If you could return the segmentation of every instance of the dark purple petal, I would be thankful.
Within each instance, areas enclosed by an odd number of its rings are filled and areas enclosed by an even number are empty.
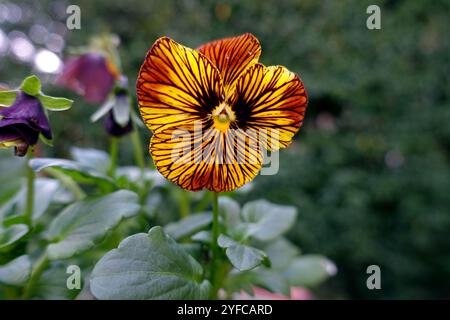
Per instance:
[[[26,135],[31,131],[39,132],[48,139],[52,139],[52,135],[49,122],[40,101],[36,97],[28,95],[20,91],[13,105],[9,107],[0,110],[0,127],[7,127],[11,126],[19,128],[24,131]],[[37,141],[34,142],[30,144],[35,144]],[[34,138],[30,140],[34,141]]]
[[[58,84],[74,91],[83,96],[88,102],[97,103],[105,101],[108,95],[113,88],[116,76],[108,67],[107,60],[102,54],[90,53],[75,57],[69,58],[66,62],[62,73],[57,80]]]
[[[130,118],[130,120],[127,125],[123,127],[121,126],[115,121],[114,116],[112,110],[111,110],[105,120],[104,125],[106,131],[111,135],[116,137],[120,137],[127,134],[133,130],[132,120]]]

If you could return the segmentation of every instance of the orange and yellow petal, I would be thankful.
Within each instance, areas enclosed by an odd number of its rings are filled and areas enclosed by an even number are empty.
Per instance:
[[[183,46],[169,38],[163,37],[157,40],[149,52],[140,70],[137,81],[137,94],[140,112],[145,123],[155,134],[164,130],[176,128],[191,128],[194,121],[206,121],[213,108],[219,105],[224,96],[222,80],[219,71],[210,61],[197,51]]]
[[[195,131],[172,130],[162,132],[151,137],[150,152],[156,167],[162,175],[184,189],[192,191],[207,189],[217,192],[224,192],[233,190],[242,186],[253,179],[262,167],[263,155],[259,142],[248,136],[241,130],[233,130],[221,131],[214,128],[210,128],[203,131]]]
[[[231,105],[236,116],[237,126],[247,131],[257,133],[260,140],[265,140],[265,147],[269,150],[275,151],[288,146],[302,124],[307,106],[307,95],[303,84],[299,77],[282,66],[274,66],[266,67],[261,64],[256,64],[247,69],[245,73],[238,79],[234,95],[228,103]]]
[[[240,36],[232,37],[214,41],[205,44],[199,47],[198,51],[204,55],[217,67],[221,74],[225,87],[226,94],[231,94],[234,87],[235,83],[242,73],[250,66],[257,63],[261,52],[261,47],[257,38],[253,34],[247,33]]]

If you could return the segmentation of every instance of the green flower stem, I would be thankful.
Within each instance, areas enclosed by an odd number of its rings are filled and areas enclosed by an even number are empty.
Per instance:
[[[117,165],[118,157],[118,145],[119,141],[117,137],[111,137],[110,148],[110,157],[111,161],[110,166],[108,170],[108,174],[110,177],[114,177]]]
[[[212,240],[211,244],[212,254],[212,258],[210,274],[210,281],[212,285],[211,299],[217,299],[217,295],[219,288],[219,283],[218,278],[220,270],[219,271],[220,265],[220,249],[218,245],[219,229],[219,215],[218,198],[219,194],[215,192],[212,193],[213,205],[213,213],[212,236]]]
[[[77,200],[81,200],[85,198],[86,194],[81,188],[72,178],[65,174],[59,171],[52,168],[46,168],[46,173],[60,181],[62,184],[64,186],[70,191],[74,194]]]
[[[32,225],[33,206],[34,198],[34,186],[35,174],[34,172],[29,165],[29,163],[33,156],[33,152],[31,148],[30,148],[27,153],[26,169],[27,177],[27,190],[25,207],[24,212],[24,219],[26,224],[31,227]]]
[[[145,163],[143,149],[138,130],[138,129],[135,125],[135,127],[131,133],[131,138],[133,149],[135,161],[141,170],[142,174],[143,175],[145,168]]]
[[[48,264],[48,258],[45,250],[44,252],[39,258],[34,266],[29,280],[27,285],[24,289],[22,297],[22,299],[29,299],[36,284],[39,280],[41,276]]]

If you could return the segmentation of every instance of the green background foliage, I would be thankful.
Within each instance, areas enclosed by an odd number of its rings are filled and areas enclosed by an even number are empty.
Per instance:
[[[311,0],[243,1],[163,1],[141,0],[113,1],[21,1],[13,2],[21,7],[26,18],[15,24],[1,22],[0,28],[6,35],[14,30],[27,34],[32,25],[38,23],[56,31],[64,26],[66,5],[77,4],[81,9],[81,30],[60,32],[66,41],[66,53],[73,47],[86,45],[92,35],[108,32],[119,34],[121,41],[120,52],[123,70],[133,84],[146,53],[157,37],[166,35],[192,48],[208,40],[250,32],[258,37],[263,46],[262,62],[267,65],[281,64],[300,74],[306,86],[310,100],[304,126],[290,148],[280,153],[280,171],[276,176],[257,176],[251,192],[239,196],[240,202],[264,197],[273,202],[294,205],[298,208],[298,223],[289,233],[290,240],[299,245],[304,253],[322,253],[335,262],[338,268],[338,275],[315,291],[319,297],[342,298],[449,298],[450,260],[450,180],[449,23],[450,4],[446,1],[315,1]],[[47,93],[57,96],[67,96],[76,102],[69,112],[51,114],[55,137],[54,148],[43,147],[42,153],[47,156],[66,157],[72,145],[106,148],[107,138],[100,124],[90,124],[89,117],[98,106],[86,104],[75,95],[51,86],[52,76],[40,75]],[[14,88],[30,71],[30,65],[18,61],[11,55],[0,56],[0,82]],[[366,287],[366,267],[372,264],[380,265],[382,272],[382,290],[369,291]],[[366,29],[366,7],[371,4],[379,4],[382,15],[382,30]],[[120,162],[126,164],[132,157],[127,143],[123,143]],[[142,136],[148,139],[150,131],[142,129]]]

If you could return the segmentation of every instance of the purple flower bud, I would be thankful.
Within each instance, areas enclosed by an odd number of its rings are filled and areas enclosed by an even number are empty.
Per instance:
[[[128,123],[125,126],[121,126],[115,119],[113,110],[110,110],[106,118],[105,117],[104,126],[105,130],[111,135],[116,137],[120,137],[127,134],[133,130],[133,127],[131,117]]]
[[[46,115],[42,106],[38,98],[20,92],[12,106],[0,109],[0,147],[15,147],[15,155],[24,157],[30,145],[32,146],[36,144],[40,134],[51,141],[52,137],[51,129]]]
[[[58,84],[76,92],[84,97],[89,103],[97,103],[105,101],[114,86],[114,82],[119,76],[118,72],[112,63],[107,60],[103,55],[95,53],[88,53],[80,56],[69,58],[66,62],[62,72],[56,81]]]

